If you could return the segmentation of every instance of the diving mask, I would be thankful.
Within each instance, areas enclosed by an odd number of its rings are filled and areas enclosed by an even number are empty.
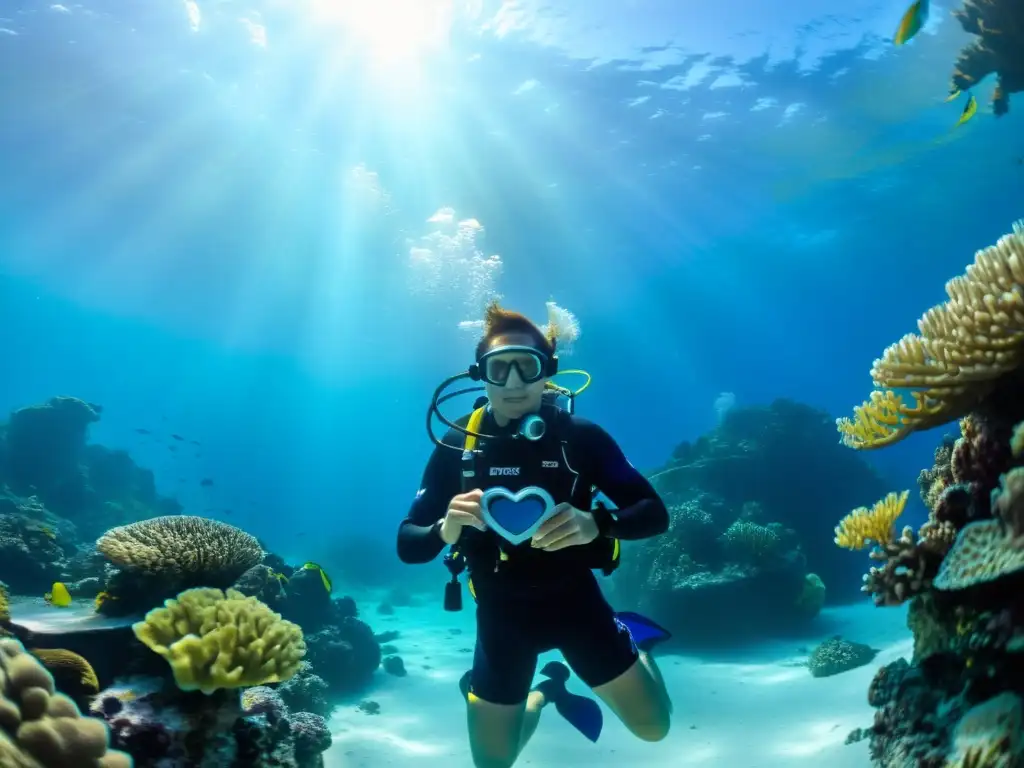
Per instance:
[[[554,376],[558,369],[558,356],[549,356],[531,346],[508,345],[494,348],[481,356],[469,369],[470,378],[477,381],[482,380],[494,386],[505,386],[514,367],[521,382],[525,384],[535,383],[543,378]]]

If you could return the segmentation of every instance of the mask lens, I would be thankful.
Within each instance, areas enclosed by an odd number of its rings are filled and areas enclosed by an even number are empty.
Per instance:
[[[523,383],[533,383],[543,377],[544,362],[540,354],[531,350],[496,350],[481,361],[486,382],[496,385],[504,385],[507,381],[512,368],[515,367],[520,378]]]
[[[498,385],[502,385],[506,383],[511,370],[510,361],[504,359],[494,358],[489,358],[486,362],[485,368],[486,380],[490,383]]]

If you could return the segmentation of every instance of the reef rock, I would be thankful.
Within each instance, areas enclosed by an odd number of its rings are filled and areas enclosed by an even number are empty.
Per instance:
[[[321,753],[330,746],[331,736],[322,717],[309,713],[290,713],[278,695],[268,688],[259,687],[242,691],[219,691],[210,696],[199,693],[184,693],[158,679],[133,677],[103,691],[92,702],[91,713],[107,722],[110,728],[112,744],[132,756],[135,768],[253,768],[320,768],[323,764]]]
[[[718,535],[735,520],[749,517],[752,503],[757,509],[755,522],[776,522],[793,531],[806,559],[807,570],[819,575],[835,598],[854,597],[857,591],[847,578],[856,567],[856,559],[820,545],[832,540],[835,521],[853,508],[886,492],[884,480],[861,458],[836,441],[834,419],[825,412],[782,398],[768,406],[732,408],[725,413],[719,426],[693,443],[680,443],[667,464],[649,475],[652,483],[670,507],[687,507],[696,499],[714,498],[713,502],[703,501],[700,507],[712,517]],[[679,549],[672,536],[693,536],[693,527],[675,524],[676,534],[656,538],[664,547]],[[682,547],[689,556],[701,562],[692,545]]]
[[[136,466],[127,453],[88,443],[88,427],[100,419],[102,408],[71,397],[56,397],[43,404],[30,406],[14,411],[6,424],[0,425],[0,490],[6,485],[14,496],[26,498],[32,497],[49,512],[74,523],[81,538],[92,540],[113,526],[160,514],[173,514],[181,510],[178,502],[157,495],[152,473]]]

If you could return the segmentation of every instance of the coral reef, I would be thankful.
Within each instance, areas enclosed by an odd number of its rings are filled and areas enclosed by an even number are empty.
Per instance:
[[[313,667],[326,683],[331,694],[344,695],[356,692],[367,684],[380,665],[382,657],[380,645],[369,626],[356,618],[345,618],[338,624],[306,636],[308,658]]]
[[[41,594],[50,588],[53,582],[61,579],[68,565],[67,552],[57,539],[74,539],[73,527],[68,531],[59,533],[56,525],[35,499],[19,499],[6,494],[0,488],[0,573],[13,592]]]
[[[93,540],[109,527],[156,515],[178,513],[181,507],[175,501],[157,495],[152,473],[136,466],[127,453],[87,443],[89,426],[100,418],[102,408],[71,397],[56,397],[45,403],[20,409],[11,414],[6,424],[0,424],[0,498],[6,485],[10,497],[23,503],[31,499],[34,505],[64,521],[70,521],[84,540]]]
[[[648,476],[670,510],[670,527],[667,535],[623,544],[621,564],[611,580],[616,601],[648,614],[671,630],[678,642],[690,645],[752,640],[796,629],[819,612],[827,588],[831,599],[855,598],[857,588],[847,577],[857,566],[855,557],[836,557],[818,543],[833,530],[827,514],[840,514],[885,493],[885,484],[866,462],[836,442],[833,421],[828,414],[789,400],[778,400],[767,406],[730,408],[710,433],[677,447],[668,463]],[[721,611],[722,604],[730,604],[735,610]],[[815,588],[806,580],[813,572]],[[702,616],[700,623],[686,617]]]
[[[867,574],[864,587],[881,606],[910,601],[907,623],[915,638],[912,664],[902,659],[880,668],[869,690],[869,701],[876,710],[873,726],[851,734],[850,740],[869,738],[874,765],[889,767],[979,768],[983,766],[1017,766],[1024,763],[1021,699],[1024,689],[1024,401],[1020,396],[1024,361],[1024,225],[1017,224],[1013,234],[977,254],[966,274],[947,283],[948,302],[928,311],[919,323],[921,336],[909,336],[889,349],[873,370],[876,386],[909,389],[914,406],[890,389],[880,390],[849,419],[837,422],[845,443],[864,450],[898,442],[910,433],[959,419],[960,436],[944,439],[935,454],[935,465],[920,477],[922,497],[929,506],[929,518],[916,535],[909,525],[898,538],[884,539],[884,524],[862,539],[876,544],[872,557],[885,563]],[[837,543],[848,546],[861,542],[857,537],[837,537]]]
[[[108,728],[95,718],[83,717],[72,700],[55,691],[53,678],[37,660],[27,653],[16,640],[0,638],[0,765],[18,768],[129,768],[133,762],[123,753],[108,750]]]
[[[838,600],[857,594],[846,578],[856,559],[835,557],[817,543],[833,532],[829,517],[838,518],[848,510],[885,494],[887,485],[865,461],[836,442],[832,418],[827,413],[783,398],[765,406],[733,407],[713,430],[692,442],[678,445],[668,463],[648,476],[671,510],[671,533],[640,545],[626,545],[616,582],[634,583],[625,599],[639,598],[644,592],[662,590],[694,574],[718,572],[727,566],[728,554],[722,550],[720,538],[735,521],[782,526],[776,532],[793,531],[793,537],[783,535],[783,551],[802,544],[800,555],[791,559],[806,561],[806,568],[794,582],[799,590],[805,572],[814,572],[830,587],[830,594]],[[784,602],[791,604],[796,594],[790,594]]]
[[[1018,0],[965,0],[961,8],[953,12],[966,32],[976,35],[977,39],[966,45],[959,54],[952,77],[952,88],[965,91],[973,87],[990,74],[996,74],[996,86],[993,98],[993,111],[997,117],[1009,112],[1009,94],[1024,91],[1024,9]]]
[[[112,743],[132,755],[135,768],[206,768],[320,768],[323,764],[321,753],[332,743],[323,718],[308,712],[291,712],[277,693],[266,687],[251,688],[240,692],[222,690],[210,695],[183,692],[159,679],[137,677],[126,679],[100,693],[93,701],[91,713],[109,724]]]
[[[836,423],[845,444],[856,449],[873,449],[896,443],[915,431],[924,430],[961,418],[977,408],[983,399],[992,394],[1000,380],[1019,377],[1024,351],[1024,292],[1019,288],[1024,281],[1024,221],[1015,223],[1012,231],[992,246],[979,251],[965,273],[946,283],[947,301],[928,310],[918,322],[919,334],[908,334],[887,349],[873,365],[871,375],[876,387],[866,402],[854,409],[854,418],[839,418]],[[903,391],[908,391],[912,402],[907,403]]]
[[[295,674],[306,650],[301,629],[272,611],[256,599],[231,590],[226,593],[213,588],[196,588],[182,592],[176,599],[166,600],[164,607],[151,610],[142,621],[132,626],[140,641],[169,662],[177,685],[184,691],[197,690],[207,694],[222,688],[238,688],[285,681]]]
[[[313,672],[312,665],[306,661],[302,661],[295,675],[277,687],[277,692],[290,710],[295,711],[305,711],[324,716],[330,715],[332,706],[328,698],[328,686],[324,679]]]

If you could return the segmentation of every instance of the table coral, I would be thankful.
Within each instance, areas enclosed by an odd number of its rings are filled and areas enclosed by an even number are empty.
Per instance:
[[[224,593],[217,589],[197,588],[183,592],[147,614],[144,620],[133,625],[133,630],[140,641],[169,662],[177,685],[184,691],[198,690],[208,694],[218,689],[250,687],[288,680],[296,673],[306,649],[301,629],[256,599],[231,590]]]

